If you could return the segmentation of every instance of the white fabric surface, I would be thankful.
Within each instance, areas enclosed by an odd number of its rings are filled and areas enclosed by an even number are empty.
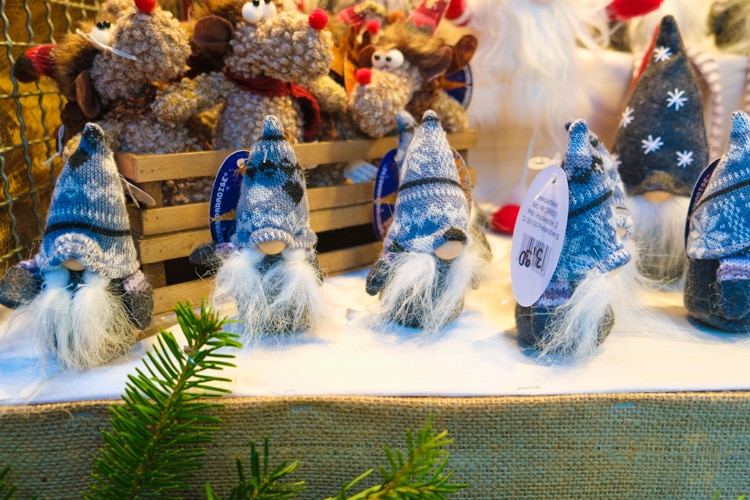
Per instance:
[[[649,291],[646,295],[647,310],[637,325],[618,322],[595,356],[583,361],[541,360],[517,341],[514,318],[514,301],[509,280],[510,238],[492,235],[490,239],[495,254],[490,278],[468,296],[465,310],[454,324],[437,335],[426,337],[413,330],[392,327],[380,332],[364,327],[368,313],[378,302],[364,292],[365,271],[326,279],[323,289],[330,307],[329,321],[321,333],[268,338],[253,342],[237,353],[236,368],[223,374],[234,380],[230,387],[234,396],[280,395],[421,395],[446,396],[531,395],[657,391],[689,391],[750,389],[750,337],[728,334],[693,325],[687,318],[680,292]],[[0,337],[0,405],[120,398],[129,373],[133,373],[153,338],[140,342],[127,358],[111,365],[82,372],[59,371],[54,360],[43,360],[26,341],[29,333],[17,332]],[[170,329],[181,336],[178,326]]]

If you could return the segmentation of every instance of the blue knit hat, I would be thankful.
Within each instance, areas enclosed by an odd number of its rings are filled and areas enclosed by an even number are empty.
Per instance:
[[[602,158],[602,167],[608,175],[613,191],[612,199],[615,211],[615,219],[616,227],[624,229],[628,233],[633,229],[633,221],[626,200],[625,186],[612,156],[604,143],[593,132],[589,131],[589,140],[595,151]]]
[[[413,138],[417,124],[413,116],[407,110],[400,110],[396,116],[398,135],[398,145],[395,160],[396,164],[400,167],[404,159],[409,146]]]
[[[636,196],[652,191],[665,191],[677,196],[689,196],[696,180],[708,161],[708,147],[701,93],[682,42],[675,20],[672,16],[666,16],[662,20],[648,64],[639,79],[629,99],[617,132],[613,149],[613,154],[619,163],[619,171],[629,195]]]
[[[748,219],[750,208],[750,120],[745,112],[737,111],[732,114],[732,127],[725,153],[716,167],[701,197],[693,208],[687,242],[687,254],[692,259],[721,259],[746,254],[750,251],[750,226]]]
[[[601,158],[595,151],[589,139],[589,133],[585,120],[577,120],[569,128],[569,138],[567,150],[562,165],[568,179],[569,191],[569,205],[568,220],[562,252],[551,281],[580,281],[594,268],[604,273],[612,271],[627,263],[630,258],[616,232],[612,184],[609,177],[603,166]]]
[[[423,115],[421,126],[417,129],[404,159],[393,221],[384,240],[385,251],[403,250],[423,253],[430,253],[446,242],[451,240],[466,241],[468,236],[469,206],[457,172],[452,151],[436,113],[430,110]]]
[[[309,208],[303,171],[290,144],[285,137],[280,120],[274,116],[265,116],[263,134],[253,145],[245,164],[245,172],[237,208],[236,231],[235,237],[237,245],[254,247],[261,243],[271,241],[282,241],[290,248],[312,248],[318,239],[309,226]]]
[[[56,183],[47,219],[45,233],[40,251],[36,257],[36,264],[43,271],[59,268],[65,260],[76,260],[87,269],[110,279],[121,278],[131,275],[138,269],[137,255],[132,239],[124,194],[114,158],[100,125],[88,123],[83,130],[77,150],[69,157]]]

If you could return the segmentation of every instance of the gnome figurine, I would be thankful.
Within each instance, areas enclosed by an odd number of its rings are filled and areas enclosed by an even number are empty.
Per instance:
[[[231,301],[235,302],[244,333],[249,336],[288,333],[313,329],[321,323],[324,314],[321,290],[322,275],[314,246],[318,238],[310,227],[307,195],[303,171],[290,144],[285,138],[280,119],[270,115],[265,118],[262,136],[254,144],[245,163],[245,170],[236,214],[236,230],[231,243],[218,245],[216,249],[220,259],[214,294],[214,303],[218,305]]]
[[[592,144],[585,121],[579,120],[569,126],[569,141],[562,168],[568,178],[569,194],[568,220],[562,249],[558,264],[546,289],[535,303],[527,307],[517,304],[515,313],[518,332],[521,339],[543,352],[579,357],[589,356],[608,335],[614,324],[613,304],[618,303],[617,293],[626,293],[618,273],[612,273],[629,262],[630,256],[617,233],[612,183],[603,166],[603,159]]]
[[[708,147],[701,94],[673,17],[667,15],[663,19],[646,67],[636,84],[625,108],[615,139],[613,154],[628,196],[634,225],[633,237],[639,249],[638,267],[642,275],[658,282],[672,282],[681,278],[687,261],[684,250],[684,224],[691,190],[701,171],[708,162]]]
[[[136,329],[144,329],[152,322],[153,292],[139,268],[126,211],[125,198],[113,155],[102,130],[97,124],[89,123],[84,127],[78,147],[68,159],[56,183],[40,250],[33,260],[25,261],[8,270],[0,284],[0,303],[15,310],[14,319],[36,334],[43,345],[67,368],[82,369],[104,364],[126,353],[136,340]]]
[[[732,114],[732,128],[726,150],[711,176],[700,198],[694,201],[693,210],[690,218],[687,242],[688,267],[684,298],[685,305],[690,316],[704,323],[729,332],[750,333],[750,228],[747,223],[750,204],[750,120],[745,112],[737,111]]]
[[[421,124],[416,130],[401,165],[400,182],[393,219],[384,238],[384,250],[370,272],[366,282],[366,292],[371,295],[380,295],[381,310],[379,319],[429,331],[436,331],[456,318],[462,310],[465,295],[469,289],[478,287],[487,264],[491,259],[491,252],[484,235],[477,226],[476,218],[458,175],[453,154],[436,113],[429,109],[424,115]]]

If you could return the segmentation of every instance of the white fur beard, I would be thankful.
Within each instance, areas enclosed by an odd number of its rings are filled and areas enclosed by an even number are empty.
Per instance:
[[[390,321],[405,325],[414,325],[425,331],[434,333],[453,320],[462,311],[465,294],[483,275],[486,263],[481,257],[479,252],[467,247],[450,263],[446,278],[441,278],[438,268],[438,260],[431,254],[405,252],[396,256],[388,271],[388,278],[380,295],[380,309],[378,316],[379,322]],[[441,286],[443,290],[438,294],[433,293]],[[445,283],[440,283],[441,279],[445,279]]]
[[[579,45],[594,51],[607,46],[609,30],[604,12],[609,0],[557,0],[553,2],[538,2],[526,0],[470,0],[471,19],[470,26],[477,35],[479,43],[472,67],[474,71],[474,97],[468,112],[470,122],[476,126],[492,127],[511,119],[514,123],[537,127],[553,132],[573,116],[582,116],[590,106],[587,89],[579,68]]]
[[[608,314],[614,312],[614,305],[621,303],[627,298],[628,287],[624,286],[621,274],[592,271],[580,282],[567,303],[556,308],[548,324],[548,329],[540,346],[540,355],[558,354],[574,358],[584,358],[593,355],[599,343],[599,333],[602,322]]]
[[[689,198],[682,196],[673,196],[663,203],[653,203],[648,201],[641,196],[628,197],[628,204],[633,221],[633,238],[638,248],[638,268],[645,277],[644,283],[651,281],[662,284],[679,280],[687,266],[684,231],[689,202]]]
[[[45,287],[33,301],[19,311],[21,322],[35,332],[36,340],[42,348],[54,353],[63,367],[71,369],[83,369],[103,365],[125,354],[135,342],[135,330],[129,320],[128,314],[120,299],[108,289],[109,280],[88,271],[84,273],[84,282],[74,292],[65,288],[69,274],[64,268],[45,274]]]
[[[316,269],[305,260],[305,250],[299,249],[286,250],[281,254],[283,258],[264,273],[259,272],[256,266],[263,260],[264,254],[254,249],[244,248],[227,258],[217,273],[213,302],[218,306],[234,300],[237,308],[237,319],[240,323],[241,333],[252,338],[267,333],[286,333],[313,330],[322,323],[325,316],[325,308]]]

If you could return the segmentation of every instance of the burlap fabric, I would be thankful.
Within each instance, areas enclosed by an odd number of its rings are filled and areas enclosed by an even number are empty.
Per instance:
[[[376,397],[281,397],[229,398],[220,413],[224,428],[209,447],[204,466],[194,480],[197,487],[184,498],[205,498],[203,485],[208,480],[224,498],[236,477],[234,457],[248,457],[249,441],[261,442],[264,436],[270,437],[273,464],[283,459],[301,461],[293,478],[306,480],[308,489],[300,498],[319,499],[335,495],[342,484],[367,469],[384,463],[382,446],[405,447],[405,430],[420,428],[431,413],[437,430],[447,429],[455,440],[450,449],[455,481],[471,484],[454,498],[484,499],[519,498],[710,498],[721,489],[721,498],[734,498],[750,490],[750,392],[573,395],[541,397],[426,398]],[[10,480],[19,484],[18,499],[37,494],[42,498],[79,498],[87,484],[90,465],[97,448],[103,444],[99,432],[108,426],[108,400],[45,405],[0,407],[0,464],[14,464]]]

